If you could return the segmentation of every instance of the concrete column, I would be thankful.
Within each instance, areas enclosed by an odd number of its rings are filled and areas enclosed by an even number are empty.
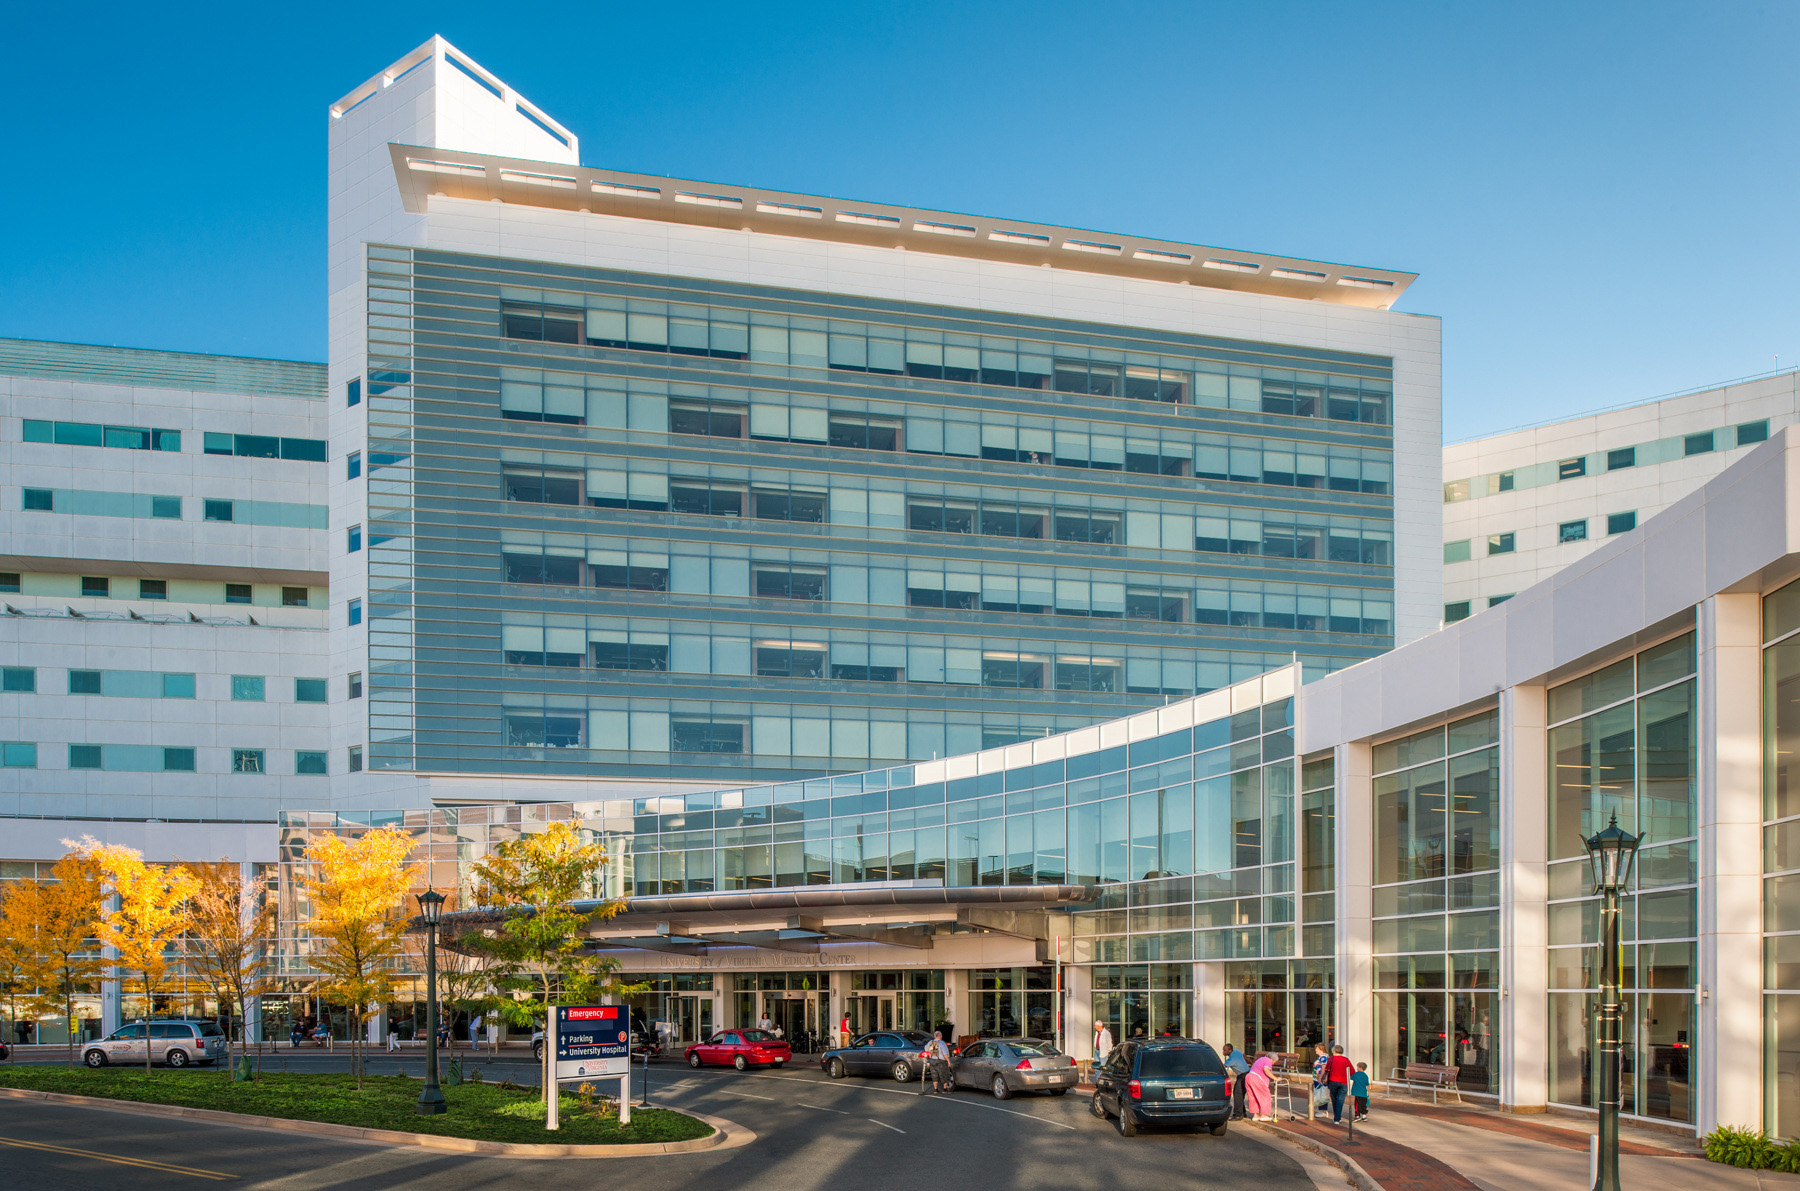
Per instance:
[[[1517,686],[1502,691],[1499,699],[1501,923],[1499,1036],[1494,1047],[1500,1063],[1500,1103],[1515,1112],[1542,1112],[1547,1104],[1550,1043],[1548,1013],[1549,956],[1548,949],[1549,770],[1546,690],[1540,686]]]
[[[103,1037],[123,1025],[122,1016],[121,973],[116,964],[119,954],[117,948],[107,947],[102,950],[104,958],[114,963],[107,968],[101,984],[101,1019],[100,1030]],[[116,895],[105,899],[104,910],[109,912],[118,910],[120,903]]]
[[[1236,1043],[1237,1039],[1230,1034],[1227,1007],[1227,988],[1226,965],[1220,962],[1196,962],[1193,966],[1194,975],[1196,1036],[1211,1043],[1217,1049],[1221,1049],[1227,1040]]]
[[[1353,1054],[1375,1054],[1372,943],[1372,888],[1374,873],[1374,857],[1371,747],[1365,743],[1347,743],[1335,748],[1335,866],[1337,875],[1336,926],[1337,1043]]]
[[[375,1004],[370,1006],[365,1016],[366,1036],[365,1041],[372,1047],[385,1047],[388,1014],[384,1004]]]
[[[1699,940],[1698,1041],[1691,1076],[1697,1091],[1696,1132],[1702,1135],[1721,1125],[1763,1128],[1762,1021],[1762,854],[1760,598],[1754,593],[1716,595],[1700,604],[1698,623],[1698,727]]]
[[[945,1011],[954,1032],[957,1036],[973,1033],[973,1019],[968,999],[968,976],[965,970],[947,968],[944,973],[945,983]],[[954,1046],[957,1039],[953,1037],[945,1040]],[[1070,969],[1065,968],[1065,979]]]
[[[1093,1054],[1092,967],[1066,964],[1062,969],[1065,986],[1065,1052],[1078,1061],[1092,1060]]]

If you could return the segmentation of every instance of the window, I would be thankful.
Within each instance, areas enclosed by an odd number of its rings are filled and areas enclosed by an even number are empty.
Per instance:
[[[1636,465],[1635,452],[1635,446],[1626,448],[1610,450],[1607,454],[1607,467],[1608,471],[1630,468]]]
[[[102,695],[102,672],[98,670],[87,670],[71,669],[68,673],[69,693],[73,695]]]
[[[232,749],[232,773],[237,774],[262,774],[266,772],[264,749]]]
[[[584,343],[585,312],[577,308],[544,305],[536,303],[508,303],[502,305],[501,335],[510,338],[570,344]]]
[[[1498,606],[1513,598],[1513,593],[1508,593],[1489,597],[1488,604],[1490,608]]]
[[[1588,532],[1588,522],[1584,519],[1560,523],[1558,535],[1558,544],[1583,541],[1587,540]]]
[[[36,488],[23,488],[22,492],[23,510],[28,511],[54,511],[54,499],[52,490]]]
[[[161,677],[161,694],[163,698],[194,699],[196,694],[195,675],[190,673],[163,673]]]
[[[295,774],[300,775],[326,775],[328,771],[327,766],[327,754],[323,751],[307,751],[301,750],[295,752]]]
[[[225,603],[230,604],[251,604],[253,599],[253,588],[251,584],[243,583],[226,583],[225,588]]]
[[[1584,476],[1587,471],[1587,461],[1585,456],[1572,459],[1564,460],[1558,463],[1558,480],[1564,480]]]
[[[19,593],[21,586],[21,577],[19,572],[0,572],[0,592],[9,593]]]
[[[670,721],[671,751],[691,753],[723,753],[740,754],[744,752],[745,724],[740,721],[719,721],[675,718]]]
[[[363,771],[363,750],[361,746],[349,746],[347,750],[347,772],[353,773]]]
[[[823,643],[799,642],[776,640],[758,640],[754,646],[755,673],[760,677],[807,678],[823,678],[827,646]]]
[[[353,407],[359,405],[362,399],[362,381],[360,377],[349,380],[346,384],[346,402],[348,407]]]
[[[757,518],[812,523],[824,523],[826,495],[821,491],[758,488],[751,492],[753,516]]]
[[[203,453],[210,455],[220,455],[229,456],[234,454],[234,437],[231,433],[211,432],[205,432],[203,438]]]
[[[327,680],[323,678],[295,678],[295,703],[327,703]]]
[[[362,545],[362,528],[360,524],[348,527],[346,533],[346,551],[353,553],[360,550]]]
[[[167,600],[167,580],[142,579],[138,581],[139,598],[147,600]]]
[[[151,516],[155,519],[181,519],[181,501],[180,497],[158,496],[151,496]]]
[[[1150,620],[1177,623],[1185,620],[1186,596],[1179,594],[1170,594],[1155,588],[1127,588],[1125,614],[1127,619]]]
[[[81,580],[81,594],[85,597],[107,598],[110,594],[110,580],[105,577],[83,576]]]
[[[747,407],[740,404],[726,404],[707,402],[671,400],[668,413],[670,433],[740,439],[745,437],[747,422]]]
[[[578,586],[581,582],[582,559],[575,556],[504,553],[503,560],[505,582],[545,585]]]
[[[294,460],[324,463],[328,458],[327,449],[328,445],[325,441],[304,438],[282,437],[280,441],[280,457],[285,460]]]
[[[1466,600],[1446,603],[1444,607],[1445,613],[1444,617],[1446,624],[1457,622],[1471,616],[1471,601]]]
[[[194,772],[196,767],[195,762],[195,749],[190,747],[166,747],[162,750],[163,754],[162,768],[166,772]]]
[[[363,607],[361,599],[352,599],[348,601],[347,614],[348,623],[350,626],[361,625],[363,618]]]
[[[1628,532],[1636,528],[1637,516],[1635,510],[1621,513],[1607,515],[1607,532],[1610,536]]]
[[[347,699],[359,699],[363,693],[363,677],[362,672],[350,672],[347,676]]]
[[[1712,431],[1699,434],[1687,435],[1684,440],[1684,455],[1689,456],[1711,452],[1714,448],[1714,435]]]
[[[36,689],[35,668],[8,667],[0,670],[0,691],[9,692],[34,693]]]
[[[826,600],[826,573],[823,569],[792,567],[781,564],[758,564],[753,569],[753,594],[757,597],[817,601]]]
[[[265,701],[265,678],[261,676],[250,676],[234,675],[231,679],[231,700],[236,701]]]
[[[533,710],[507,711],[504,716],[508,745],[520,747],[581,748],[585,716],[575,712]]]
[[[346,479],[353,480],[359,478],[362,474],[362,452],[350,452],[346,458]]]
[[[874,418],[858,414],[832,413],[829,420],[828,441],[830,446],[891,452],[900,450],[900,423],[892,419]]]
[[[576,506],[582,503],[582,472],[570,469],[507,466],[502,475],[505,499],[515,501]]]
[[[1496,492],[1502,492],[1513,491],[1515,487],[1515,473],[1511,471],[1496,474]]]
[[[281,604],[285,607],[307,607],[309,602],[308,588],[301,586],[283,586],[281,590]]]
[[[1769,422],[1765,419],[1759,421],[1741,424],[1736,427],[1736,443],[1740,446],[1763,442],[1769,437]]]
[[[1515,552],[1515,533],[1490,534],[1487,540],[1487,552],[1489,556]]]
[[[69,748],[68,769],[98,770],[103,768],[102,745],[70,744]]]
[[[234,518],[233,502],[229,500],[206,499],[203,503],[203,520],[211,522],[232,522]]]
[[[36,743],[20,742],[4,742],[0,747],[0,767],[9,768],[37,768],[37,747]]]
[[[1471,556],[1471,542],[1467,539],[1446,542],[1443,547],[1443,556],[1444,562],[1449,563],[1468,561]]]
[[[671,512],[686,514],[739,517],[743,514],[745,491],[743,486],[702,480],[685,480],[671,479],[669,491],[669,507]]]

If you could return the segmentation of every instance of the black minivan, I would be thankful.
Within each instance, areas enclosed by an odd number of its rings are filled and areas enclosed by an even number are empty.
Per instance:
[[[1121,1136],[1134,1136],[1141,1124],[1207,1126],[1213,1135],[1225,1134],[1230,1114],[1225,1067],[1213,1047],[1202,1041],[1180,1038],[1162,1037],[1119,1044],[1094,1074],[1096,1090],[1090,1107],[1093,1115],[1102,1119],[1116,1115]]]

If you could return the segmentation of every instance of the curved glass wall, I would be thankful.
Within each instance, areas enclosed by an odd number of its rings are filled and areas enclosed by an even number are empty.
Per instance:
[[[1765,597],[1763,609],[1764,899],[1765,1126],[1776,1136],[1800,1136],[1800,584],[1794,582]]]

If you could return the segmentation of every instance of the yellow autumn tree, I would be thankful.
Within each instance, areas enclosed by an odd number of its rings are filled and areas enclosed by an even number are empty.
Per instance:
[[[274,944],[276,905],[243,881],[237,864],[222,861],[199,867],[200,887],[192,901],[190,961],[195,974],[211,988],[222,1010],[233,1006],[240,1029],[239,1056],[247,1054],[249,1027],[246,1017],[247,1002],[275,991],[276,985],[270,962]]]
[[[103,882],[97,863],[87,855],[70,852],[53,865],[51,879],[14,882],[0,905],[0,937],[10,941],[23,959],[22,983],[31,989],[28,1009],[37,1016],[61,1014],[68,1024],[68,1062],[74,1065],[77,1043],[74,998],[103,978],[107,964],[95,954],[90,942],[99,932]]]
[[[418,869],[405,863],[417,843],[401,828],[392,826],[371,830],[353,839],[331,834],[308,843],[306,858],[314,870],[305,882],[311,913],[308,929],[315,942],[313,965],[325,976],[321,990],[348,1005],[352,1018],[352,1064],[360,1088],[363,1071],[362,1021],[366,1005],[393,999],[396,961],[402,951],[407,919],[403,903]]]
[[[138,850],[119,845],[105,845],[85,836],[74,851],[90,859],[101,875],[103,896],[117,896],[119,908],[105,912],[96,923],[99,941],[118,950],[117,965],[123,970],[136,973],[143,988],[147,1009],[153,1005],[154,992],[167,974],[170,950],[190,926],[190,900],[199,889],[199,879],[182,864],[162,866],[146,863]],[[152,1047],[145,1047],[146,1072],[151,1069]]]

